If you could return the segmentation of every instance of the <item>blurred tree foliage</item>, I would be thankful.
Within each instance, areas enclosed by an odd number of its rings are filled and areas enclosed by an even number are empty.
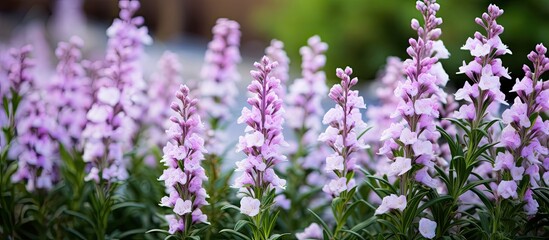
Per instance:
[[[403,59],[407,57],[406,52],[409,37],[416,37],[410,26],[410,20],[420,16],[415,7],[415,1],[410,0],[273,0],[266,7],[257,12],[254,17],[258,30],[263,32],[269,37],[283,40],[289,55],[293,61],[292,68],[298,69],[300,64],[299,47],[305,44],[308,37],[317,34],[330,45],[327,54],[327,76],[333,80],[336,67],[352,66],[358,77],[364,80],[374,78],[388,56],[397,56]],[[452,55],[450,59],[442,61],[448,74],[449,73],[453,87],[461,87],[466,77],[455,75],[464,60],[469,62],[472,58],[467,52],[460,49],[468,37],[472,37],[475,31],[484,30],[474,22],[474,18],[482,14],[490,3],[494,3],[504,9],[506,13],[498,20],[505,28],[502,38],[503,42],[509,46],[514,55],[503,56],[504,65],[509,67],[513,79],[523,76],[522,65],[527,61],[526,56],[539,42],[549,45],[549,0],[440,0],[441,9],[438,15],[443,18],[442,31],[442,39]],[[504,90],[509,90],[514,81],[503,81]]]

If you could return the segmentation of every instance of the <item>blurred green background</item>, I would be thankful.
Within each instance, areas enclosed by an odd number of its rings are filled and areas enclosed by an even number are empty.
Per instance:
[[[409,38],[416,35],[409,26],[411,18],[420,18],[413,0],[163,0],[141,0],[142,6],[138,14],[144,16],[145,21],[157,43],[170,43],[171,49],[190,45],[202,55],[207,43],[211,37],[211,29],[217,18],[226,17],[237,21],[241,24],[242,36],[242,53],[245,59],[257,60],[273,37],[282,40],[291,59],[294,76],[298,75],[301,61],[299,50],[310,36],[317,34],[329,44],[326,72],[330,81],[335,82],[335,68],[348,65],[354,68],[356,76],[364,80],[374,79],[388,56],[397,56],[404,60]],[[504,65],[509,67],[513,79],[523,76],[521,67],[527,61],[526,56],[540,41],[549,46],[549,0],[438,0],[441,7],[439,15],[444,21],[441,27],[443,32],[442,39],[452,55],[450,59],[442,61],[451,78],[450,86],[460,87],[466,78],[455,74],[462,62],[471,60],[469,53],[460,49],[468,37],[472,37],[474,32],[483,30],[474,23],[474,18],[481,15],[487,8],[490,3],[495,3],[506,11],[498,21],[506,28],[501,40],[512,49],[513,55],[502,57]],[[118,14],[117,0],[0,0],[0,42],[13,36],[14,29],[26,22],[36,21],[50,25],[58,24],[55,20],[71,15],[83,15],[87,20],[87,27],[99,26],[100,32],[94,32],[84,37],[89,45],[93,37],[104,37],[103,31]],[[504,91],[510,89],[514,81],[503,81]],[[49,35],[52,47],[56,45],[56,39]],[[75,6],[60,8],[61,4]],[[196,64],[200,65],[202,60],[198,59]]]
[[[373,79],[388,56],[397,56],[403,59],[407,57],[405,50],[408,45],[408,38],[417,36],[410,27],[410,18],[420,18],[419,12],[415,8],[415,1],[407,0],[281,0],[273,1],[254,14],[257,29],[267,36],[280,39],[285,42],[289,56],[295,62],[300,59],[298,50],[306,41],[309,36],[317,34],[330,45],[327,54],[327,73],[330,78],[333,69],[347,65],[353,67],[357,76],[362,79]],[[475,31],[484,30],[474,22],[474,18],[481,15],[491,2],[506,10],[498,22],[504,26],[505,31],[501,37],[504,43],[509,46],[513,54],[502,58],[504,65],[509,67],[513,80],[523,76],[522,65],[527,62],[526,55],[540,42],[549,45],[549,0],[486,1],[482,0],[440,0],[441,8],[438,15],[443,18],[442,30],[443,34],[441,38],[452,55],[450,59],[443,60],[443,64],[451,79],[450,85],[457,87],[462,86],[465,76],[457,76],[456,73],[464,60],[468,62],[472,59],[468,52],[460,49],[468,37],[472,37]],[[502,81],[505,88],[510,89],[512,81]],[[295,64],[291,67],[299,67],[299,63]]]

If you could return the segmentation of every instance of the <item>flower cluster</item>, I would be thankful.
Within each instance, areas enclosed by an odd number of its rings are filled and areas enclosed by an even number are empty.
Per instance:
[[[287,145],[282,134],[282,127],[284,120],[282,115],[284,111],[282,107],[282,101],[276,93],[280,91],[280,81],[269,74],[276,68],[277,63],[272,61],[267,57],[263,57],[260,62],[253,63],[257,70],[250,71],[253,79],[247,90],[254,95],[246,101],[251,105],[251,109],[246,107],[242,109],[242,115],[238,119],[238,123],[247,123],[245,136],[239,136],[239,141],[237,145],[237,152],[244,152],[247,157],[236,163],[238,172],[242,172],[240,176],[235,179],[234,187],[240,188],[240,192],[248,196],[243,198],[241,202],[241,212],[252,217],[259,213],[256,211],[249,211],[249,206],[257,206],[253,208],[257,210],[259,206],[258,202],[274,188],[285,188],[286,181],[278,177],[274,170],[274,166],[283,161],[286,161],[286,157],[280,154],[280,148]]]
[[[170,112],[165,108],[170,104],[174,97],[165,93],[166,89],[177,89],[182,80],[180,75],[182,70],[181,64],[176,54],[166,50],[158,61],[157,72],[153,73],[150,83],[152,84],[148,90],[148,99],[150,99],[147,114],[147,124],[149,125],[148,134],[150,145],[158,146],[167,140],[163,133],[169,126],[169,118]]]
[[[200,92],[202,96],[202,107],[208,116],[220,120],[227,120],[230,115],[230,107],[234,105],[236,96],[238,92],[236,88],[236,83],[240,78],[237,69],[237,65],[241,60],[239,49],[241,33],[239,23],[228,19],[222,18],[217,20],[216,25],[212,28],[213,38],[208,47],[205,57],[205,62],[201,72],[201,76],[203,80],[200,86]]]
[[[143,50],[143,45],[152,42],[145,27],[138,27],[143,24],[143,17],[132,17],[140,5],[138,1],[129,1],[121,0],[119,4],[120,9],[119,19],[115,19],[112,25],[107,31],[109,39],[106,57],[106,66],[102,71],[102,77],[99,81],[99,88],[95,96],[95,101],[87,114],[88,123],[83,133],[86,140],[83,157],[85,161],[92,164],[86,179],[98,182],[102,179],[109,181],[124,181],[128,176],[123,154],[137,128],[135,120],[142,112],[143,95],[142,94],[143,80],[138,63],[139,58]]]
[[[68,149],[82,150],[82,137],[81,139],[82,130],[87,124],[86,114],[91,104],[91,95],[89,83],[89,79],[85,77],[85,71],[80,62],[82,57],[81,49],[83,46],[83,40],[78,37],[72,37],[69,42],[60,42],[55,52],[59,60],[54,77],[51,84],[49,93],[52,100],[48,102],[50,111],[57,114],[56,119],[58,127],[54,136]]]
[[[384,130],[389,128],[391,123],[398,119],[393,119],[391,116],[396,109],[398,104],[398,99],[394,97],[394,91],[397,87],[399,83],[405,81],[404,74],[404,67],[402,61],[396,57],[389,57],[383,71],[383,75],[378,79],[376,79],[376,89],[375,94],[379,101],[377,105],[371,106],[367,109],[366,114],[369,120],[368,124],[371,128],[368,133],[364,137],[366,142],[370,145],[373,152],[377,152],[382,146],[379,139]],[[391,161],[383,155],[377,155],[367,163],[370,168],[376,171],[376,174],[382,175],[387,173],[388,165]]]
[[[335,107],[327,111],[323,119],[323,124],[329,125],[325,131],[319,135],[318,140],[325,143],[333,149],[334,153],[326,157],[326,162],[325,171],[334,173],[337,176],[323,187],[323,191],[333,196],[338,196],[344,191],[349,191],[356,186],[355,181],[351,176],[356,168],[356,160],[355,153],[367,147],[362,136],[366,130],[367,125],[363,122],[360,110],[366,108],[363,98],[359,96],[357,90],[350,90],[358,82],[357,78],[350,78],[352,71],[351,67],[346,67],[345,70],[338,68],[336,72],[337,77],[341,79],[341,84],[336,84],[330,89],[329,96],[336,104]]]
[[[549,120],[543,121],[539,113],[549,111],[549,90],[544,85],[541,75],[549,69],[549,60],[546,56],[547,48],[540,44],[527,56],[533,65],[533,70],[525,64],[523,68],[525,75],[521,80],[517,79],[512,91],[518,94],[511,107],[503,112],[502,116],[505,127],[502,132],[500,140],[501,144],[506,150],[497,154],[494,165],[493,170],[498,172],[500,181],[495,194],[504,199],[512,198],[514,199],[521,198],[525,201],[524,210],[529,216],[536,213],[539,205],[533,197],[532,188],[539,187],[540,173],[540,165],[547,166],[546,162],[549,152],[543,141],[549,133]],[[519,189],[518,184],[526,176],[528,183],[525,189]],[[549,180],[549,169],[545,169],[544,179]]]
[[[57,149],[57,144],[52,137],[56,126],[55,121],[48,113],[42,92],[35,88],[32,70],[33,64],[30,56],[32,49],[30,46],[25,46],[19,49],[10,49],[10,57],[6,60],[7,78],[8,82],[2,82],[2,85],[9,86],[9,90],[3,98],[7,97],[13,101],[21,101],[18,107],[18,111],[14,113],[15,109],[10,109],[9,120],[9,124],[15,125],[17,136],[10,149],[9,155],[17,160],[18,167],[17,170],[11,177],[12,183],[25,182],[27,191],[34,191],[37,189],[43,189],[48,190],[52,188],[54,183],[59,179],[58,172],[58,164],[59,157]],[[9,146],[2,146],[3,149]]]
[[[0,145],[4,150],[4,146],[8,146],[9,143],[15,135],[15,117],[17,105],[23,96],[28,93],[31,89],[35,87],[34,78],[31,70],[35,64],[29,57],[33,46],[27,45],[20,48],[11,48],[8,53],[0,54],[1,65],[0,72],[2,75],[0,78],[0,98],[3,102],[3,107],[0,113],[0,127],[10,130],[9,137],[4,134],[0,134]],[[10,106],[5,106],[4,104],[10,102],[13,104]]]
[[[289,78],[289,67],[290,61],[284,49],[284,42],[274,39],[273,38],[270,45],[265,49],[265,53],[268,58],[278,63],[277,67],[272,71],[271,75],[276,78],[280,80],[281,87],[279,92],[277,94],[281,99],[285,99],[286,93],[286,85]]]
[[[437,148],[437,140],[440,135],[436,129],[436,120],[439,116],[439,110],[441,103],[446,101],[446,95],[441,88],[447,83],[448,77],[438,60],[450,56],[440,40],[441,31],[438,27],[442,22],[442,18],[437,18],[436,14],[440,7],[434,0],[417,1],[416,8],[422,13],[425,23],[421,27],[418,20],[412,19],[411,25],[412,29],[417,30],[418,39],[410,38],[407,52],[411,58],[404,61],[406,80],[399,83],[394,92],[399,99],[397,110],[393,116],[404,119],[400,122],[392,125],[382,133],[381,139],[384,143],[383,147],[379,149],[379,154],[383,154],[393,161],[390,166],[389,175],[400,177],[401,185],[401,194],[406,195],[406,186],[408,177],[413,175],[409,172],[412,168],[411,166],[416,164],[423,167],[415,175],[415,180],[429,187],[433,188],[437,186],[427,171],[434,170]]]
[[[289,94],[287,98],[288,111],[288,126],[296,131],[301,131],[303,136],[300,139],[300,145],[306,148],[311,147],[312,144],[316,143],[316,138],[321,127],[319,120],[324,112],[321,105],[321,101],[327,92],[325,72],[321,70],[324,66],[326,62],[326,58],[324,54],[328,47],[326,43],[322,42],[319,36],[314,36],[308,39],[308,46],[304,46],[300,50],[303,59],[302,64],[302,78],[296,79],[290,87]]]
[[[5,61],[4,66],[6,70],[7,77],[0,88],[0,93],[2,93],[2,98],[5,96],[12,98],[12,94],[15,93],[19,95],[23,95],[27,92],[33,87],[34,83],[33,77],[31,71],[31,69],[34,65],[33,61],[29,57],[33,48],[29,44],[18,49],[17,48],[13,48],[9,50],[9,55]]]
[[[31,93],[27,94],[21,103],[15,118],[17,122],[17,137],[9,153],[18,159],[18,168],[12,177],[12,182],[25,182],[27,191],[34,191],[37,189],[43,189],[47,190],[52,189],[55,182],[59,180],[59,159],[58,144],[54,141],[53,137],[56,127],[56,121],[48,113],[44,99],[45,99],[44,92],[33,90]]]
[[[311,239],[320,240],[324,239],[323,235],[323,231],[321,227],[317,224],[316,223],[312,223],[311,225],[304,229],[304,231],[296,234],[296,238],[299,240],[304,240]]]
[[[510,79],[507,69],[502,66],[502,61],[498,57],[512,52],[502,42],[499,35],[503,33],[503,27],[496,22],[497,18],[503,14],[503,10],[499,9],[496,5],[489,5],[487,13],[482,14],[482,18],[476,18],[475,22],[486,30],[486,37],[479,32],[475,32],[474,38],[468,38],[465,45],[461,49],[470,51],[470,54],[474,57],[473,61],[463,65],[458,73],[464,74],[471,79],[472,83],[466,82],[463,88],[459,89],[455,94],[455,100],[465,100],[468,104],[464,104],[455,112],[454,117],[478,122],[485,118],[486,111],[491,112],[497,112],[500,103],[507,105],[505,101],[505,96],[500,90],[500,78],[503,77]]]
[[[177,113],[170,118],[171,124],[167,132],[170,139],[167,143],[163,150],[164,154],[162,161],[167,168],[158,179],[164,181],[168,195],[162,198],[160,206],[173,208],[174,213],[166,216],[169,226],[169,232],[173,234],[179,231],[183,232],[191,230],[185,228],[194,224],[202,222],[207,223],[207,216],[201,212],[201,207],[208,204],[206,200],[207,196],[206,190],[203,187],[203,181],[207,179],[204,168],[201,166],[206,150],[204,147],[204,139],[199,135],[203,132],[204,126],[197,111],[197,106],[198,100],[189,96],[189,90],[187,86],[182,85],[176,93],[176,97],[181,103],[172,102],[171,109]],[[186,217],[191,215],[191,219]]]

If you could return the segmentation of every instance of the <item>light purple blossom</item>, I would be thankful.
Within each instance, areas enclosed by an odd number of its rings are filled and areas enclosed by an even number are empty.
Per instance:
[[[422,218],[419,222],[419,231],[423,237],[424,237],[428,239],[433,239],[436,235],[436,231],[437,223],[431,220],[426,218]]]
[[[517,186],[516,182],[512,180],[508,181],[504,181],[506,180],[500,182],[497,188],[497,194],[505,199],[510,198],[517,198]]]
[[[390,169],[388,173],[388,176],[400,176],[404,174],[410,170],[412,166],[411,165],[411,159],[402,157],[397,157],[394,162],[390,165]]]
[[[305,231],[296,234],[296,238],[299,240],[304,240],[311,239],[320,240],[324,239],[323,236],[323,231],[321,227],[317,224],[315,223],[313,223],[303,230]]]
[[[394,194],[391,194],[391,195],[384,197],[380,206],[376,209],[375,214],[375,215],[379,215],[384,214],[390,211],[390,210],[394,210],[398,209],[398,210],[402,211],[406,208],[407,204],[406,196],[402,195],[398,196]]]
[[[526,204],[524,206],[524,211],[525,211],[527,215],[534,215],[537,213],[539,206],[538,202],[534,199],[533,195],[533,191],[530,189],[528,189],[525,194],[524,197],[524,202],[526,202]]]
[[[240,207],[241,213],[249,216],[252,217],[256,216],[259,213],[260,209],[260,201],[257,199],[250,197],[243,197],[240,202]]]
[[[324,116],[323,123],[329,125],[324,133],[320,134],[318,140],[329,146],[335,153],[326,158],[326,169],[332,171],[336,178],[331,180],[324,186],[323,191],[333,196],[338,196],[341,192],[351,190],[354,186],[354,180],[346,178],[356,169],[356,152],[367,147],[363,138],[358,137],[366,130],[367,126],[363,121],[360,109],[366,108],[363,98],[358,95],[358,90],[350,90],[358,82],[357,78],[349,78],[352,73],[352,69],[348,67],[345,70],[338,68],[336,72],[337,77],[341,79],[341,84],[334,85],[330,91],[329,96],[336,104],[335,107],[330,109]]]
[[[203,222],[207,222],[207,216],[203,214],[200,209],[203,206],[208,204],[206,200],[208,196],[203,186],[203,181],[207,179],[204,168],[200,164],[204,159],[204,155],[207,151],[204,147],[204,140],[201,135],[204,130],[204,126],[197,111],[197,106],[198,100],[189,96],[189,91],[188,87],[181,85],[175,96],[178,101],[172,102],[170,107],[176,114],[170,118],[170,127],[169,140],[163,150],[164,155],[161,161],[167,167],[158,179],[164,181],[168,195],[162,198],[160,205],[173,208],[175,215],[168,215],[166,218],[170,224],[170,229],[176,229],[176,231],[190,231],[184,227],[196,223]],[[192,223],[186,223],[190,214]],[[170,221],[170,218],[174,218],[178,221]]]
[[[280,81],[270,75],[272,70],[276,68],[276,62],[272,62],[268,57],[264,56],[261,61],[254,64],[257,69],[250,72],[253,79],[248,87],[248,91],[252,94],[247,101],[251,107],[243,107],[242,114],[238,119],[238,123],[246,123],[246,127],[244,136],[240,136],[237,146],[237,152],[242,152],[246,154],[246,158],[236,163],[237,167],[237,171],[242,172],[240,176],[236,178],[233,186],[241,190],[238,191],[256,199],[260,199],[268,193],[274,188],[285,189],[286,181],[278,177],[273,168],[280,162],[286,161],[286,157],[281,154],[281,147],[287,146],[282,133],[282,126],[284,122],[283,115],[282,101],[277,94],[280,89]]]

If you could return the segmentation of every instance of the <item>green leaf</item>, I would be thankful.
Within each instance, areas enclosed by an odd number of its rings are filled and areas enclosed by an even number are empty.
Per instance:
[[[365,240],[361,235],[351,230],[343,229],[341,231],[348,233],[355,236],[356,237],[360,239]]]
[[[9,101],[7,97],[5,95],[3,98],[3,107],[4,111],[6,114],[6,116],[9,116]]]
[[[351,231],[356,232],[368,227],[369,226],[375,223],[376,223],[377,218],[374,216],[373,216],[356,225],[350,229]]]
[[[163,229],[151,229],[151,230],[144,232],[148,234],[149,233],[153,233],[157,232],[164,233],[169,235],[170,234],[167,230]]]
[[[222,207],[221,210],[223,210],[232,209],[237,211],[240,212],[240,208],[234,205],[228,203]]]
[[[243,220],[239,220],[235,225],[233,229],[236,231],[238,231],[243,227],[250,223],[249,221],[242,219]]]
[[[383,225],[390,229],[394,234],[398,234],[398,229],[395,225],[388,221],[384,219],[377,219],[377,223],[378,222]]]
[[[95,225],[91,219],[90,219],[86,216],[81,213],[70,210],[66,209],[68,210],[65,210],[65,213],[69,215],[74,216],[82,220],[86,221],[89,225],[94,227],[95,229]]]
[[[147,233],[149,232],[144,229],[132,229],[134,230],[129,230],[124,232],[119,235],[118,234],[118,238],[122,239],[132,235]]]
[[[142,208],[142,209],[146,208],[145,204],[133,202],[123,202],[115,204],[112,207],[112,211],[123,208],[133,207],[134,208]]]
[[[67,227],[63,227],[64,230],[72,234],[80,239],[84,240],[88,239],[86,237],[81,234],[81,233],[76,230],[72,228]]]
[[[418,208],[418,212],[422,212],[426,209],[440,202],[446,201],[450,201],[453,199],[452,197],[448,195],[443,195],[445,196],[440,196],[437,198],[431,200],[423,204]]]
[[[275,234],[269,237],[269,240],[275,240],[283,236],[286,236],[291,234],[289,233],[285,233],[283,234]]]
[[[444,120],[447,120],[458,126],[460,128],[469,136],[471,135],[469,129],[471,129],[467,126],[465,126],[469,124],[463,121],[465,120],[456,119],[452,118],[444,118]]]
[[[370,127],[368,127],[362,132],[358,135],[357,140],[361,138],[366,132],[372,129],[371,125]]]
[[[250,238],[243,234],[239,232],[232,229],[224,229],[219,232],[221,233],[228,233],[236,236],[242,239],[248,240],[252,240]]]

